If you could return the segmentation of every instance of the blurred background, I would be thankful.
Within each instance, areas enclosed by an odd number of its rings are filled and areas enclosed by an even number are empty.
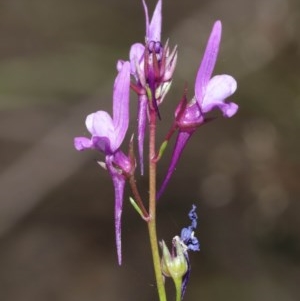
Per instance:
[[[95,152],[75,152],[72,137],[88,135],[84,122],[87,114],[101,109],[111,111],[111,99],[116,61],[120,58],[127,59],[130,45],[135,42],[143,42],[145,31],[144,13],[140,0],[0,0],[0,283],[0,300],[20,301],[157,300],[146,228],[127,201],[130,191],[126,191],[123,215],[123,266],[118,268],[114,243],[113,190],[110,176],[95,163],[103,156]],[[187,215],[192,203],[197,204],[199,219],[197,234],[201,242],[201,253],[191,254],[192,274],[185,300],[293,301],[300,299],[300,155],[299,131],[300,127],[300,4],[298,0],[186,0],[163,0],[163,41],[170,37],[170,45],[179,45],[179,59],[172,88],[161,108],[160,139],[164,136],[172,119],[172,112],[183,94],[184,84],[188,83],[190,99],[192,95],[195,75],[214,21],[220,19],[223,24],[223,37],[215,74],[228,73],[238,80],[238,89],[231,99],[240,105],[239,113],[232,119],[219,118],[198,130],[190,142],[158,207],[158,237],[169,242],[189,222]],[[160,164],[159,182],[163,179],[170,157],[170,147]],[[139,185],[147,197],[147,176],[139,179]],[[151,14],[156,0],[147,0]],[[134,132],[135,112],[129,133]],[[131,103],[134,111],[136,98],[133,94]],[[172,282],[168,281],[167,288],[173,292]]]

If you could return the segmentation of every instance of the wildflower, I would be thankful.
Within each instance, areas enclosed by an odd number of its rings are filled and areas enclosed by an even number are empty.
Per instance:
[[[180,284],[181,299],[183,298],[189,279],[191,271],[191,267],[188,254],[188,251],[200,251],[200,245],[198,239],[194,235],[194,231],[197,226],[197,220],[196,207],[197,206],[193,205],[191,210],[188,215],[191,221],[191,225],[187,227],[182,229],[180,237],[179,236],[175,236],[172,241],[172,252],[170,253],[164,241],[160,243],[162,250],[162,270],[165,276],[172,278],[176,286]]]
[[[131,84],[132,89],[137,93],[138,97],[138,149],[139,153],[141,174],[143,174],[144,165],[143,162],[143,153],[144,141],[147,119],[147,112],[149,108],[155,111],[160,118],[158,107],[162,102],[170,87],[177,60],[177,46],[171,52],[167,43],[163,48],[161,41],[162,15],[162,0],[158,0],[151,21],[149,19],[148,9],[144,0],[143,3],[145,13],[146,25],[145,45],[138,43],[132,44],[129,55],[131,69],[131,73],[136,82]],[[121,67],[124,62],[120,60],[118,63],[117,68]]]
[[[196,229],[197,225],[197,221],[198,217],[196,213],[196,207],[197,206],[193,205],[191,210],[188,215],[190,220],[191,220],[191,225],[186,228],[183,228],[181,232],[181,236],[180,238],[182,242],[186,247],[185,256],[187,261],[188,267],[188,269],[186,273],[183,278],[181,290],[181,299],[184,296],[190,276],[191,271],[191,267],[188,255],[188,251],[200,251],[200,245],[198,240],[194,235],[194,230]]]
[[[220,109],[224,117],[232,117],[238,111],[238,105],[232,102],[226,102],[225,100],[234,93],[238,85],[232,76],[224,74],[211,77],[214,69],[218,53],[221,38],[222,26],[220,21],[216,21],[211,32],[202,61],[198,70],[195,83],[195,95],[190,102],[187,102],[186,95],[184,95],[175,112],[175,128],[178,129],[178,133],[170,165],[167,174],[159,191],[157,198],[160,197],[167,185],[173,173],[184,148],[190,138],[197,128],[208,121],[205,114],[216,108]]]
[[[85,137],[75,137],[74,142],[75,148],[80,151],[87,149],[95,149],[105,154],[105,160],[104,167],[108,170],[113,182],[115,194],[115,230],[118,261],[121,265],[121,219],[123,199],[123,195],[126,177],[133,172],[134,167],[129,157],[124,154],[120,149],[128,128],[129,120],[129,103],[130,81],[130,66],[129,62],[124,63],[115,80],[113,95],[113,119],[106,111],[98,111],[87,116],[86,121],[86,127],[92,136],[90,139]]]
[[[197,221],[198,217],[196,211],[196,207],[197,206],[193,205],[191,210],[188,215],[190,220],[191,220],[191,225],[187,227],[182,229],[180,239],[181,237],[181,241],[186,245],[188,250],[197,251],[201,250],[200,249],[200,245],[198,240],[194,235],[194,230],[196,229],[197,225]]]

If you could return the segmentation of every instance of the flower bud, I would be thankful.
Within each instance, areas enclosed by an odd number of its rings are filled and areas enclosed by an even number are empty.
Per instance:
[[[182,244],[180,239],[177,235],[173,239],[173,244],[172,253],[171,255],[164,241],[161,242],[162,254],[162,262],[161,260],[162,270],[163,274],[167,277],[171,277],[175,281],[178,279],[180,279],[185,275],[188,270],[188,265],[187,260],[185,255],[186,249],[186,245]]]

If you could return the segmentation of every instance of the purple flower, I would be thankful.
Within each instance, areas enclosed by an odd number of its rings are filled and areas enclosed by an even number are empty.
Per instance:
[[[105,154],[105,166],[111,175],[114,187],[115,195],[115,227],[117,251],[119,264],[121,264],[121,220],[124,186],[125,186],[126,174],[131,174],[133,167],[129,158],[119,149],[123,141],[128,128],[129,120],[129,103],[130,81],[130,66],[129,62],[125,62],[122,66],[115,80],[113,95],[113,119],[106,111],[98,111],[87,116],[86,121],[86,127],[92,136],[90,139],[85,137],[75,137],[74,142],[75,148],[80,151],[87,149],[95,149]]]
[[[143,154],[145,131],[146,129],[147,117],[148,99],[146,94],[147,84],[147,74],[145,74],[145,63],[147,64],[145,57],[145,52],[146,48],[143,44],[137,43],[131,46],[130,52],[131,72],[135,78],[138,89],[139,104],[138,109],[138,148],[140,160],[140,166],[141,174],[143,174],[144,167],[143,160]],[[145,13],[146,25],[146,46],[150,43],[152,44],[161,45],[160,38],[161,40],[161,32],[162,16],[161,12],[162,8],[162,2],[163,1],[159,0],[155,8],[151,22],[149,22],[149,18],[148,9],[146,4],[144,0],[143,0],[143,4]],[[159,51],[161,49],[155,49]]]
[[[215,108],[219,108],[223,114],[224,117],[231,117],[238,111],[238,105],[232,102],[226,102],[225,100],[234,93],[238,85],[232,76],[224,74],[211,77],[214,69],[218,53],[221,38],[222,26],[220,21],[216,21],[211,32],[202,61],[198,70],[195,83],[195,95],[189,103],[187,102],[185,94],[176,110],[175,115],[175,125],[178,130],[178,133],[170,165],[167,174],[159,191],[157,197],[159,199],[166,187],[173,173],[184,148],[191,136],[197,128],[206,122],[205,113],[207,113]]]
[[[196,207],[197,206],[193,205],[191,210],[188,215],[190,220],[191,220],[191,225],[187,227],[184,227],[181,232],[181,236],[180,237],[182,242],[187,246],[187,250],[198,251],[200,250],[200,245],[198,240],[194,235],[194,230],[196,229],[197,225],[197,221],[198,217],[196,211]]]
[[[196,206],[194,205],[189,213],[189,217],[191,221],[191,225],[187,227],[182,229],[181,236],[175,236],[172,241],[172,249],[171,254],[163,240],[160,244],[162,249],[162,271],[165,276],[173,278],[175,284],[180,278],[181,284],[181,298],[182,300],[188,283],[191,271],[191,267],[188,254],[188,251],[200,251],[200,247],[198,239],[194,235],[194,231],[197,225],[197,221]]]
[[[143,156],[144,140],[147,121],[147,112],[149,108],[156,111],[160,119],[158,107],[162,102],[170,87],[177,60],[177,46],[171,52],[167,43],[163,48],[161,41],[162,13],[162,0],[158,1],[151,20],[150,22],[147,5],[144,0],[143,3],[145,13],[146,25],[145,45],[138,43],[132,44],[129,55],[131,69],[131,73],[135,80],[131,85],[133,89],[138,95],[139,104],[138,107],[138,149],[139,153],[141,174],[143,174],[144,167],[143,160]],[[123,61],[119,61],[117,67],[118,68],[123,65]]]
[[[184,296],[190,276],[191,271],[191,267],[188,254],[188,251],[200,251],[200,245],[198,240],[194,235],[194,231],[196,228],[197,224],[197,220],[198,218],[196,212],[196,207],[197,206],[193,205],[191,210],[188,215],[190,220],[191,220],[191,225],[186,228],[183,228],[181,232],[181,238],[180,236],[181,241],[186,247],[186,249],[184,253],[187,263],[188,268],[186,273],[183,277],[182,285],[181,290],[181,299]]]

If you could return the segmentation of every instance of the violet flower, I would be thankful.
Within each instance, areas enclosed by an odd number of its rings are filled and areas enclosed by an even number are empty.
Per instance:
[[[225,100],[234,93],[238,85],[232,76],[224,74],[211,77],[214,69],[218,53],[221,38],[222,26],[220,21],[216,21],[211,32],[202,61],[198,70],[195,83],[195,95],[189,103],[187,101],[185,95],[176,110],[175,115],[175,127],[178,129],[178,133],[170,165],[167,174],[159,191],[157,197],[159,199],[166,187],[173,173],[185,146],[190,138],[197,128],[208,121],[205,116],[205,114],[216,108],[220,109],[224,117],[232,117],[238,111],[238,105],[232,102],[226,102]]]
[[[183,300],[183,297],[185,293],[190,276],[191,271],[191,267],[188,255],[188,251],[200,251],[200,245],[198,240],[194,235],[194,230],[196,229],[197,225],[197,221],[198,217],[196,211],[196,207],[197,206],[193,205],[191,210],[188,215],[190,220],[191,220],[191,225],[186,228],[183,228],[181,232],[181,238],[180,236],[181,241],[186,247],[184,254],[187,262],[188,268],[186,273],[183,277],[182,285],[181,290],[181,297]]]
[[[181,298],[182,300],[188,283],[191,271],[191,267],[188,254],[188,251],[200,251],[200,245],[198,239],[194,235],[194,231],[197,225],[197,220],[196,207],[194,204],[189,214],[189,218],[191,221],[191,225],[187,227],[182,229],[180,237],[179,236],[175,236],[172,241],[172,249],[170,253],[164,241],[159,242],[162,249],[162,259],[161,263],[163,275],[167,277],[171,277],[175,283],[181,283]]]
[[[147,116],[148,100],[146,89],[147,85],[146,80],[147,82],[145,71],[145,58],[144,56],[146,47],[143,44],[137,43],[131,46],[130,52],[131,72],[135,78],[138,92],[139,103],[138,106],[138,148],[141,174],[143,175],[144,167],[143,158],[144,140],[147,120]],[[148,9],[146,4],[144,0],[143,0],[143,4],[144,8],[146,23],[146,33],[145,42],[147,46],[149,42],[150,43],[160,44],[161,36],[162,14],[161,15],[162,5],[162,1],[160,0],[158,1],[154,11],[153,16],[149,24],[149,18]]]
[[[115,80],[113,95],[113,119],[106,111],[98,111],[87,116],[86,121],[86,127],[92,136],[90,139],[85,137],[75,137],[74,142],[75,148],[80,151],[88,149],[95,149],[105,154],[105,168],[108,170],[113,182],[115,194],[115,230],[118,261],[121,265],[121,221],[124,186],[125,186],[126,174],[132,173],[133,167],[130,160],[120,149],[129,125],[129,103],[130,81],[130,66],[129,62],[125,62],[119,72]]]
[[[162,13],[162,0],[158,0],[151,21],[150,20],[147,6],[144,0],[143,1],[146,23],[146,28],[145,45],[140,43],[136,43],[131,46],[129,57],[130,57],[131,73],[135,80],[135,82],[130,85],[138,95],[138,146],[141,174],[143,175],[144,166],[143,161],[143,156],[144,140],[147,121],[147,112],[149,107],[157,112],[160,119],[158,107],[162,102],[170,87],[177,60],[177,47],[175,47],[171,53],[167,43],[163,48],[161,41]],[[123,61],[119,61],[117,67],[118,69],[123,63]]]
[[[196,251],[200,251],[200,245],[198,240],[194,235],[194,230],[196,229],[197,225],[197,221],[198,217],[196,211],[196,207],[197,206],[193,205],[191,210],[188,215],[190,220],[191,220],[191,225],[187,227],[184,227],[181,232],[181,236],[180,236],[182,241],[187,247],[188,250]]]

